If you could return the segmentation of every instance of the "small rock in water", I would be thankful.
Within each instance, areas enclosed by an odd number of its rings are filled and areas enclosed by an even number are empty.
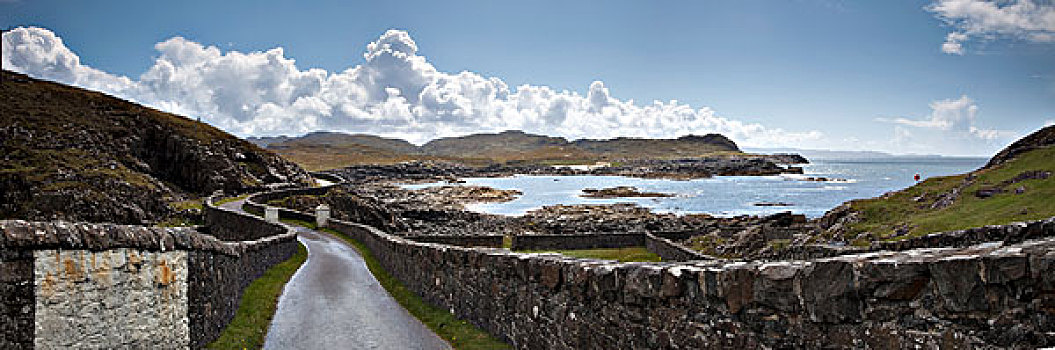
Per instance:
[[[792,206],[792,204],[783,202],[759,202],[752,205],[757,206]]]

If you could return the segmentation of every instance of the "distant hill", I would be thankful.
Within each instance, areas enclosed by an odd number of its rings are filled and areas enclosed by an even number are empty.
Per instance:
[[[248,137],[246,140],[260,147],[265,148],[274,143],[278,143],[290,140],[292,137],[287,136],[283,136],[269,137]]]
[[[433,140],[423,145],[421,149],[424,153],[439,156],[471,158],[508,158],[513,155],[527,153],[549,148],[570,146],[566,139],[559,137],[552,137],[525,133],[521,131],[506,131],[495,134],[476,134],[458,137],[442,138]]]
[[[308,134],[300,137],[259,138],[254,140],[310,169],[325,169],[357,164],[381,164],[416,159],[433,159],[452,160],[476,164],[500,162],[580,163],[608,160],[647,158],[675,158],[698,157],[720,153],[741,152],[736,144],[722,135],[712,134],[701,136],[690,135],[674,139],[618,138],[607,140],[585,140],[569,141],[564,138],[531,134],[516,130],[497,133],[487,133],[436,139],[419,147],[405,141],[369,135],[354,135],[328,132]]]
[[[270,143],[270,147],[275,149],[290,148],[304,145],[336,147],[337,148],[352,145],[362,146],[372,148],[378,150],[396,153],[413,154],[419,153],[419,148],[415,145],[405,140],[388,138],[373,135],[361,134],[348,134],[333,132],[313,132],[297,138],[288,138],[284,140]]]
[[[927,233],[1055,217],[1055,125],[1037,131],[1002,150],[983,167],[968,174],[931,178],[906,189],[875,198],[851,201],[827,213],[820,221],[829,233],[851,238],[865,235],[872,239],[897,239],[922,235]]]
[[[738,146],[731,140],[719,134],[708,134],[703,136],[689,135],[673,139],[618,138],[607,140],[591,140],[587,139],[574,141],[574,145],[590,152],[614,159],[623,158],[672,158],[697,157],[709,154],[724,152],[740,152]]]
[[[3,70],[0,88],[0,200],[0,219],[63,220],[136,224],[157,222],[186,206],[195,206],[186,202],[220,190],[235,192],[251,190],[278,183],[307,183],[311,177],[298,166],[254,145],[206,124],[125,101],[100,93],[31,78]]]
[[[372,135],[358,134],[348,134],[332,132],[314,132],[298,137],[288,137],[284,136],[276,137],[250,139],[256,142],[267,144],[267,148],[300,165],[310,170],[321,170],[358,164],[385,164],[422,159],[429,159],[433,158],[421,154],[419,147],[404,140],[387,138]]]
[[[763,154],[781,154],[792,153],[799,154],[810,159],[870,159],[891,158],[900,157],[897,155],[876,151],[855,151],[833,150],[805,149],[793,148],[745,148],[744,150],[747,152]]]

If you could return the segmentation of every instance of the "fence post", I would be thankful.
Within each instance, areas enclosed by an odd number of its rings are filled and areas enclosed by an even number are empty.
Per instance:
[[[324,204],[320,204],[316,209],[316,223],[317,227],[326,227],[327,222],[330,216],[330,209],[328,205]]]
[[[269,222],[278,222],[279,220],[279,215],[278,208],[274,207],[268,206],[266,207],[265,208],[265,220]]]

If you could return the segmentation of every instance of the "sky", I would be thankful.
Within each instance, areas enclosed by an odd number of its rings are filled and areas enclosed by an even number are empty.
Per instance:
[[[239,136],[297,135],[322,130],[400,137],[419,144],[434,138],[515,129],[570,138],[669,137],[716,132],[726,135],[743,147],[784,147],[845,150],[875,150],[901,154],[990,155],[1017,138],[1055,122],[1055,5],[1049,0],[984,1],[980,0],[888,1],[799,0],[795,1],[416,1],[378,2],[180,1],[176,2],[0,0],[3,68],[103,92],[210,123]]]

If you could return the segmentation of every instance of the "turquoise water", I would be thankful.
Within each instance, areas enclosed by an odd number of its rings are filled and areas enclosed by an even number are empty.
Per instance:
[[[815,160],[813,164],[804,166],[805,175],[757,176],[728,176],[685,181],[654,179],[644,179],[615,176],[530,176],[522,175],[500,178],[464,178],[465,184],[485,186],[501,189],[514,189],[522,191],[523,195],[512,201],[501,203],[470,204],[469,210],[502,215],[520,215],[543,206],[559,204],[590,204],[635,203],[658,212],[687,213],[704,213],[717,216],[762,215],[785,211],[817,217],[847,200],[874,197],[889,191],[905,188],[914,183],[913,175],[919,173],[923,178],[964,173],[979,168],[987,161],[982,158],[892,158],[888,159],[836,160]],[[615,186],[633,186],[643,191],[671,193],[676,197],[597,199],[579,197],[583,188],[603,188]],[[762,202],[782,202],[791,206],[766,207],[753,205]],[[826,182],[805,181],[804,177],[823,177],[840,179]],[[441,185],[445,182],[403,186],[410,189]]]

